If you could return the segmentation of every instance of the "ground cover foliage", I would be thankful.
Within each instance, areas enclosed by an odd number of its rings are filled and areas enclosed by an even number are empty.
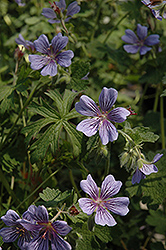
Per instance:
[[[117,0],[86,0],[49,2],[42,0],[18,1],[0,0],[1,29],[0,78],[0,185],[0,248],[8,250],[17,249],[56,249],[97,250],[101,249],[118,250],[141,250],[165,250],[166,222],[166,152],[165,148],[166,138],[166,110],[165,105],[166,85],[166,38],[165,1]]]

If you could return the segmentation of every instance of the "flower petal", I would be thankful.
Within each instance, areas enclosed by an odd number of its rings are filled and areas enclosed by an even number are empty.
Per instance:
[[[47,18],[52,19],[56,19],[57,18],[56,14],[54,10],[50,8],[43,8],[42,13],[41,14]]]
[[[116,108],[112,110],[111,110],[107,116],[107,118],[111,121],[115,122],[120,123],[125,121],[128,115],[129,117],[130,113],[127,109],[120,107]]]
[[[103,226],[107,225],[109,226],[113,226],[117,224],[117,223],[113,217],[107,210],[100,206],[99,206],[96,212],[95,219],[95,223]]]
[[[21,235],[18,240],[17,244],[21,250],[23,250],[27,249],[27,247],[29,243],[32,239],[30,236],[29,232],[23,232],[25,233]]]
[[[90,174],[87,176],[87,180],[83,180],[80,182],[80,186],[84,192],[88,194],[92,199],[96,200],[98,198],[99,190],[95,182]]]
[[[59,33],[52,39],[51,44],[52,45],[54,52],[54,54],[56,54],[60,51],[65,47],[66,47],[66,46],[68,42],[68,37],[64,36],[63,37],[61,33]]]
[[[145,175],[150,175],[152,173],[157,173],[158,171],[157,167],[153,164],[143,164],[143,167],[139,170]]]
[[[7,211],[6,215],[2,216],[1,218],[6,225],[9,226],[13,226],[17,224],[17,222],[16,221],[21,218],[19,216],[13,209],[12,211],[11,209]]]
[[[112,198],[106,201],[104,201],[106,202],[102,205],[112,212],[119,215],[124,216],[129,212],[128,206],[129,204],[129,198],[127,197],[119,197],[115,198]]]
[[[157,44],[161,41],[159,40],[160,36],[156,34],[152,35],[151,35],[146,38],[144,42],[145,45],[152,46]]]
[[[120,181],[116,181],[113,175],[108,175],[104,180],[102,183],[101,188],[100,199],[104,200],[109,198],[117,194],[119,191],[122,185],[122,182]]]
[[[69,5],[67,9],[66,17],[67,16],[72,16],[80,11],[80,7],[77,2],[78,1],[75,1],[70,4]]]
[[[80,102],[78,102],[75,104],[75,108],[77,112],[83,115],[88,116],[95,116],[93,117],[100,115],[101,113],[99,109],[96,104],[92,99],[85,95],[82,95],[80,99]]]
[[[133,54],[137,53],[140,47],[139,45],[124,45],[123,47],[126,52],[128,53],[132,53]]]
[[[34,70],[38,70],[40,69],[49,62],[50,59],[49,58],[45,56],[35,55],[29,55],[29,60],[31,63],[31,68]]]
[[[98,118],[91,118],[93,119],[89,118],[91,119],[86,119],[82,121],[77,125],[76,129],[79,131],[83,132],[86,136],[90,137],[96,134],[98,130],[100,122],[100,119]]]
[[[19,34],[19,37],[15,39],[15,41],[17,44],[22,45],[26,48],[27,48],[27,44],[25,40],[21,34]]]
[[[38,39],[34,41],[35,47],[37,51],[42,53],[45,54],[49,55],[50,53],[50,47],[49,42],[47,36],[46,37],[43,33]]]
[[[46,76],[46,75],[55,76],[57,73],[57,67],[56,63],[52,60],[42,69],[41,74],[41,75]]]
[[[140,55],[144,55],[149,51],[152,49],[150,47],[142,46],[140,48]]]
[[[83,212],[87,214],[87,215],[91,215],[95,210],[97,205],[96,204],[92,199],[86,198],[81,198],[78,200],[79,204],[79,205]]]
[[[69,243],[67,242],[57,234],[53,233],[51,236],[51,246],[52,250],[71,250],[71,247]],[[44,250],[46,250],[45,248]]]
[[[56,60],[59,65],[63,67],[69,67],[71,64],[71,60],[74,56],[74,55],[73,51],[69,50],[62,52],[57,56],[56,55]]]
[[[101,139],[102,144],[105,145],[110,141],[112,142],[113,141],[117,140],[118,136],[118,133],[115,127],[112,123],[107,120],[104,120],[101,125],[99,130],[99,134]]]
[[[147,177],[137,168],[134,174],[133,175],[132,180],[132,184],[138,183],[142,180],[140,179],[144,179]]]
[[[145,26],[143,26],[139,24],[137,26],[137,34],[140,39],[140,40],[144,40],[147,35],[147,27]]]
[[[112,88],[106,89],[108,88],[104,87],[101,92],[99,98],[99,104],[102,110],[105,111],[109,111],[115,102],[117,98],[118,94],[118,91]]]
[[[133,44],[138,42],[138,38],[132,30],[128,29],[124,32],[127,34],[121,37],[121,38],[124,42]]]
[[[29,242],[27,246],[27,250],[48,250],[49,248],[48,232],[44,235],[42,234],[41,236],[41,234],[37,237],[33,239]]]
[[[159,153],[155,155],[153,159],[153,163],[156,163],[163,155],[164,154],[159,154]]]
[[[0,231],[0,236],[3,237],[3,241],[6,242],[13,242],[18,238],[19,234],[18,232],[20,231],[18,230],[14,227],[5,227],[7,228],[2,228]]]
[[[62,235],[63,236],[67,235],[72,229],[67,223],[68,222],[58,220],[54,222],[53,221],[52,225],[58,234]]]
[[[55,2],[57,6],[61,9],[62,13],[66,8],[66,5],[65,0],[60,0],[58,3],[57,1]]]

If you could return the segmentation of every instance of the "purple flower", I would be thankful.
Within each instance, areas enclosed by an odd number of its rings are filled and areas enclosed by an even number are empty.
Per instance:
[[[33,52],[35,51],[35,46],[33,42],[27,40],[26,41],[20,33],[19,36],[19,37],[15,39],[15,42],[20,45],[22,45],[27,49]]]
[[[27,246],[27,244],[32,240],[30,232],[25,229],[20,223],[19,221],[20,219],[19,215],[14,211],[12,210],[8,210],[6,214],[7,215],[2,216],[1,218],[3,221],[8,227],[2,228],[0,231],[0,236],[3,237],[3,241],[7,243],[9,242],[13,242],[18,238],[19,238],[17,243],[20,249],[25,250]],[[23,219],[29,220],[28,219],[26,215],[23,215]],[[32,234],[33,236],[33,231]]]
[[[35,230],[39,232],[38,236],[33,238],[27,247],[27,250],[48,250],[49,248],[49,239],[51,242],[51,246],[52,250],[70,250],[71,248],[70,244],[60,237],[59,234],[63,236],[67,235],[71,230],[72,228],[68,226],[68,224],[64,221],[56,220],[58,221],[53,222],[49,221],[49,216],[47,210],[44,206],[39,206],[37,207],[33,205],[31,205],[25,213],[25,215],[33,221],[29,222],[28,220],[20,220],[20,223],[28,230]]]
[[[139,163],[140,163],[141,167],[137,167],[137,168],[134,174],[133,175],[132,180],[132,184],[138,183],[142,180],[140,179],[145,179],[146,177],[146,175],[150,175],[152,173],[156,173],[158,172],[158,168],[153,164],[156,163],[163,155],[164,154],[160,154],[158,153],[154,158],[152,162],[148,164],[144,162],[146,161],[142,159],[141,159]]]
[[[156,18],[161,21],[162,19],[162,17],[166,19],[166,8],[165,10],[166,5],[166,1],[161,1],[145,0],[140,1],[147,6],[151,11],[152,13],[155,17]]]
[[[16,3],[20,6],[25,6],[25,3],[22,3],[22,0],[15,0]]]
[[[76,129],[79,131],[83,132],[86,136],[91,137],[91,136],[96,134],[99,129],[99,134],[101,139],[102,145],[106,145],[110,140],[111,142],[118,139],[118,133],[116,127],[112,124],[115,123],[120,123],[125,121],[126,117],[130,115],[130,112],[126,109],[121,107],[115,108],[108,112],[113,106],[117,98],[118,92],[114,89],[113,88],[107,89],[105,86],[99,96],[99,103],[101,110],[100,112],[100,110],[96,104],[92,99],[85,95],[81,95],[80,101],[75,104],[76,111],[81,114],[87,116],[91,116],[95,118],[89,118],[82,121],[77,125]]]
[[[42,35],[36,40],[34,42],[35,47],[37,51],[46,55],[29,55],[29,60],[31,63],[31,68],[34,70],[38,70],[42,68],[41,74],[44,76],[49,75],[54,77],[57,73],[57,62],[61,67],[66,67],[70,66],[71,62],[71,60],[74,56],[74,52],[70,50],[64,51],[60,53],[61,50],[67,45],[68,41],[68,37],[64,36],[63,38],[61,33],[60,33],[54,37],[51,42],[51,44],[49,44],[49,42],[47,38],[44,34]]]
[[[160,42],[159,39],[159,35],[155,34],[151,35],[147,37],[147,27],[145,26],[141,26],[139,23],[137,26],[137,37],[135,34],[132,30],[128,29],[124,32],[127,34],[121,37],[121,38],[123,41],[133,45],[124,45],[123,47],[126,52],[134,54],[138,52],[139,49],[140,55],[144,55],[145,54],[152,49],[151,48],[146,46],[152,46],[157,44]]]
[[[82,209],[84,213],[90,215],[94,212],[96,212],[95,219],[95,223],[103,226],[107,225],[109,226],[113,226],[117,224],[115,220],[108,210],[109,210],[114,213],[122,216],[126,215],[129,211],[128,207],[129,203],[129,198],[127,197],[122,197],[112,198],[112,196],[117,194],[122,186],[122,182],[120,181],[115,181],[114,177],[112,175],[108,175],[104,180],[102,183],[100,192],[99,193],[99,189],[90,174],[87,176],[87,180],[83,180],[79,183],[83,191],[88,194],[91,198],[81,198],[78,200],[80,208]]]
[[[42,13],[46,18],[49,18],[48,22],[53,23],[60,23],[60,20],[58,20],[63,13],[64,15],[64,10],[66,9],[66,5],[65,0],[61,0],[58,2],[53,2],[53,4],[51,4],[52,9],[50,8],[43,8]],[[72,16],[80,11],[80,7],[77,2],[78,1],[75,1],[68,5],[67,11],[64,17],[63,17],[65,22],[68,22],[72,17]],[[58,18],[57,16],[58,13]]]

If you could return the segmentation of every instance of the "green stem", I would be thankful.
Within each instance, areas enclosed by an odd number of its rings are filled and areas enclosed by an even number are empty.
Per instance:
[[[75,190],[78,195],[79,198],[81,198],[81,196],[75,182],[72,171],[70,168],[69,172],[70,180]]]
[[[109,37],[112,33],[124,19],[129,15],[131,11],[130,11],[126,13],[118,22],[107,34],[107,35],[103,42],[105,44]]]
[[[16,210],[23,204],[32,196],[36,193],[36,191],[40,189],[46,182],[60,170],[62,169],[62,167],[60,168],[54,172],[41,183],[29,196],[25,199],[17,206]]]
[[[99,7],[98,5],[97,11],[95,23],[94,28],[92,32],[91,39],[90,38],[91,42],[94,38],[97,27],[98,22],[101,9],[101,8],[103,1],[104,0],[100,0]]]
[[[104,177],[108,175],[109,174],[110,166],[111,150],[111,142],[110,142],[107,147],[108,152],[106,165]]]
[[[63,205],[56,215],[51,219],[51,222],[55,222],[53,221],[56,220],[56,219],[63,211],[66,205],[67,204],[63,204]]]
[[[149,84],[150,83],[146,83],[146,84],[143,90],[143,93],[139,102],[139,111],[141,109],[144,98],[148,88]]]
[[[165,149],[165,136],[164,121],[164,103],[163,96],[161,96],[160,99],[160,120],[161,134],[162,148],[163,149]],[[160,86],[161,94],[163,91],[163,86],[161,82]]]
[[[159,93],[160,89],[159,91],[159,86],[157,86],[156,91],[154,104],[153,109],[154,112],[158,111],[157,110],[159,98]]]

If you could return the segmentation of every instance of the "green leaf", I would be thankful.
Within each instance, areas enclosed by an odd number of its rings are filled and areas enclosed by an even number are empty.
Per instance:
[[[0,94],[0,101],[2,101],[2,100],[7,98],[14,90],[14,88],[15,87],[6,85],[4,86],[0,86],[1,89]]]
[[[95,235],[103,242],[107,243],[111,241],[112,239],[111,235],[110,234],[110,227],[106,226],[103,226],[105,227],[99,225],[95,225],[94,232]]]
[[[166,218],[164,212],[160,210],[155,211],[151,210],[149,211],[150,213],[151,214],[147,216],[146,221],[148,224],[155,227],[155,231],[160,234],[163,234],[163,236],[166,232]]]
[[[73,108],[69,113],[65,115],[63,119],[66,120],[68,120],[82,116],[74,109],[76,108]]]
[[[61,194],[61,191],[58,189],[54,190],[56,189],[52,189],[48,187],[47,188],[43,190],[43,193],[39,193],[40,198],[44,200],[45,201],[51,201],[53,200]]]
[[[54,90],[49,90],[49,91],[44,93],[47,95],[54,101],[57,108],[60,114],[61,117],[63,114],[63,101],[62,97],[58,91],[56,90],[52,91]]]
[[[25,19],[25,23],[29,25],[32,25],[38,23],[40,20],[40,18],[38,17],[33,16],[35,17],[30,17]]]

